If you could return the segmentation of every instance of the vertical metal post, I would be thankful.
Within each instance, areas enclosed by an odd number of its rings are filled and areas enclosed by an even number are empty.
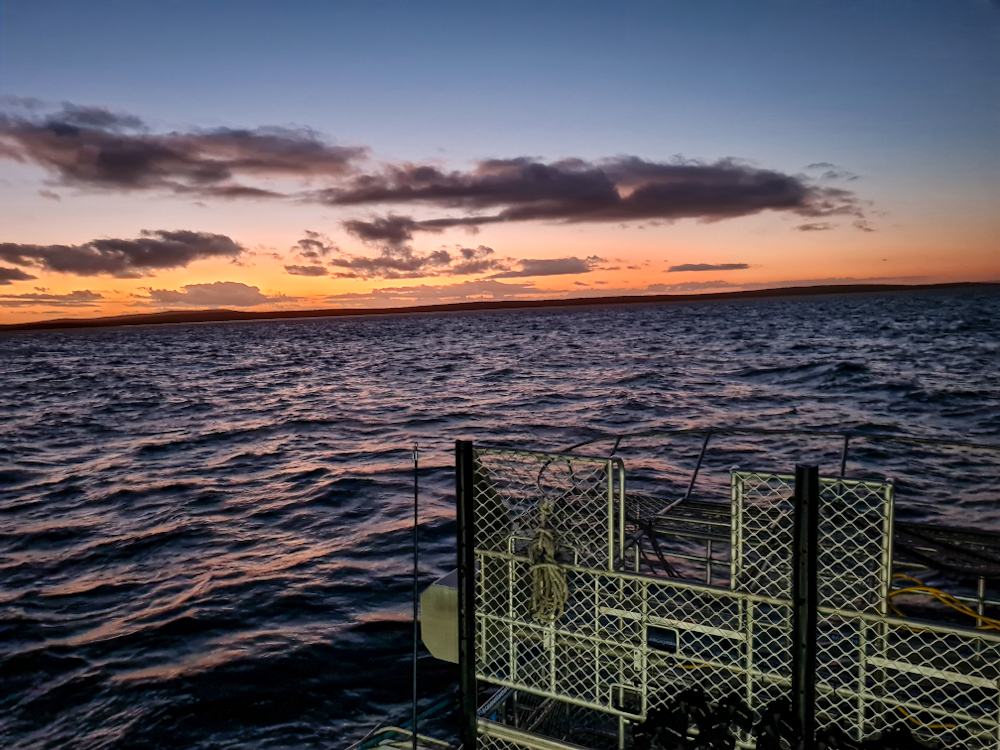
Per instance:
[[[459,738],[464,750],[477,750],[477,723],[476,644],[475,589],[476,580],[474,498],[474,482],[475,476],[473,442],[458,440],[456,444],[456,497],[458,572],[460,718]]]
[[[867,667],[868,652],[867,631],[868,625],[864,619],[857,619],[858,627],[859,654],[858,665],[857,710],[857,733],[855,739],[860,741],[864,738],[865,730],[865,696],[868,692]]]
[[[419,600],[418,587],[419,564],[418,529],[419,518],[418,513],[418,507],[419,488],[418,484],[419,458],[418,444],[415,443],[412,451],[414,479],[414,515],[413,538],[413,639],[412,696],[412,719],[413,725],[412,750],[417,750],[418,738],[418,605]]]
[[[706,585],[712,586],[713,559],[712,561],[713,549],[713,543],[711,539],[709,539],[706,544],[707,554],[707,562]]]
[[[683,499],[688,501],[692,492],[701,466],[707,450],[707,447],[712,435],[712,430],[708,429],[705,434],[696,465]]]
[[[889,611],[888,606],[893,570],[892,566],[894,539],[894,485],[892,479],[886,477],[885,491],[883,502],[883,510],[885,514],[883,521],[883,533],[879,599],[879,613],[886,616]]]
[[[845,434],[844,438],[839,475],[842,479],[845,476],[849,445],[850,438],[850,434]]]
[[[797,750],[812,750],[814,745],[815,717],[818,585],[818,527],[819,505],[819,472],[816,466],[797,465],[795,476],[795,496],[793,529],[792,612],[792,708],[800,739]]]
[[[625,536],[626,516],[625,489],[625,475],[624,462],[620,459],[613,459],[612,466],[617,469],[618,487],[619,532],[619,545],[618,552],[619,558],[623,563],[622,567],[624,570],[625,550]]]
[[[608,556],[607,567],[609,571],[614,571],[615,567],[615,557],[614,553],[615,533],[614,527],[615,523],[615,504],[613,463],[610,459],[606,464],[607,480],[607,522]]]
[[[742,572],[742,540],[743,518],[743,478],[734,474],[731,480],[731,504],[732,510],[731,514],[730,589],[735,591],[738,587],[737,576],[737,571]]]

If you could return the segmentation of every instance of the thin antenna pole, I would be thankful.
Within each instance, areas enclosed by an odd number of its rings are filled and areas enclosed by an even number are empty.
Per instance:
[[[418,483],[419,455],[418,444],[414,442],[413,451],[414,513],[413,536],[413,657],[412,680],[412,710],[413,722],[412,745],[413,750],[417,750],[418,742],[418,686],[417,682],[418,666],[418,576],[419,568],[418,535]]]
[[[701,466],[703,462],[709,441],[712,435],[712,430],[710,427],[706,432],[697,461],[696,465],[683,499],[686,500],[690,498],[694,486]]]

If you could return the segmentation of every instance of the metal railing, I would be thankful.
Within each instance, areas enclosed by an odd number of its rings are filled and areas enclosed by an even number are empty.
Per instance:
[[[728,586],[712,585],[712,551],[707,552],[708,583],[695,582],[642,571],[643,537],[629,509],[623,461],[617,457],[586,457],[567,452],[556,454],[481,448],[459,444],[460,539],[475,584],[460,593],[460,609],[468,625],[464,631],[467,679],[474,698],[476,681],[618,719],[618,745],[624,745],[628,725],[640,722],[682,689],[696,685],[715,700],[737,694],[757,715],[796,686],[793,644],[805,628],[793,628],[795,606],[794,479],[788,475],[736,471],[732,472]],[[945,747],[1000,750],[1000,635],[942,623],[924,623],[887,614],[892,568],[893,483],[831,477],[818,482],[815,561],[815,671],[808,684],[817,728],[838,726],[860,741],[903,721],[919,736],[944,742]],[[525,547],[542,525],[553,531],[563,554],[558,564],[569,596],[559,617],[543,623],[531,616],[533,566]],[[557,748],[561,740],[474,716],[464,727],[463,742],[493,748]],[[754,747],[753,738],[742,732],[739,746]],[[771,435],[804,431],[761,431]]]

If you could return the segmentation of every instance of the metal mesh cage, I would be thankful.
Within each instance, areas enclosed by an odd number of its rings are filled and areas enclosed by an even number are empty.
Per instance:
[[[559,549],[572,558],[572,562],[590,568],[610,569],[619,555],[624,533],[624,470],[620,460],[479,448],[475,452],[475,489],[476,549],[525,554],[529,544],[543,525],[552,531]]]
[[[1000,637],[926,623],[912,624],[884,618],[821,610],[818,635],[818,725],[846,727],[856,739],[868,739],[890,726],[904,723],[921,738],[948,748],[987,749],[1000,747]]]
[[[822,606],[869,612],[884,612],[891,574],[893,484],[835,478],[820,478],[818,546],[818,570],[819,600]],[[794,476],[734,471],[732,478],[733,511],[732,520],[733,555],[732,586],[734,590],[787,599],[791,591],[791,573]]]
[[[627,558],[626,532],[636,532],[626,504],[624,467],[619,460],[477,448],[474,465],[475,560],[478,571],[475,604],[475,674],[479,682],[508,687],[552,704],[548,718],[530,731],[480,719],[481,746],[486,748],[603,747],[616,722],[622,743],[630,722],[636,725],[687,687],[698,686],[715,701],[735,694],[759,717],[764,707],[787,694],[791,683],[791,564],[794,494],[792,476],[736,471],[731,476],[731,560],[728,587],[644,573]],[[836,726],[861,740],[904,722],[921,737],[955,749],[1000,750],[1000,637],[966,628],[904,620],[885,615],[891,569],[893,486],[884,482],[824,478],[820,480],[818,545],[817,726]],[[543,526],[554,534],[567,599],[557,617],[541,622],[532,615],[533,572],[527,549]],[[633,519],[646,509],[632,500]],[[741,747],[754,747],[750,736],[741,736]]]

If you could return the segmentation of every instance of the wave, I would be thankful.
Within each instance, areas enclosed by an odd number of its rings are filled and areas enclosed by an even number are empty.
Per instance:
[[[832,299],[493,313],[107,330],[85,335],[22,334],[4,339],[5,398],[0,404],[0,581],[0,734],[12,750],[41,747],[172,748],[341,746],[343,738],[406,710],[411,642],[412,443],[420,442],[421,587],[455,567],[453,444],[459,438],[523,447],[561,448],[591,437],[650,428],[734,426],[842,430],[1000,441],[1000,348],[991,327],[1000,314],[1000,294],[940,294],[932,307],[917,295]],[[947,454],[860,439],[851,442],[849,471],[896,478],[900,517],[1000,527],[996,481]],[[713,443],[695,489],[698,498],[723,499],[729,466],[789,468],[803,455],[839,468],[841,443],[733,440]],[[633,482],[656,492],[684,492],[701,444],[693,437],[649,458],[621,448]],[[433,702],[451,694],[455,667],[421,658],[422,700]],[[912,476],[919,460],[934,461],[935,471]]]

